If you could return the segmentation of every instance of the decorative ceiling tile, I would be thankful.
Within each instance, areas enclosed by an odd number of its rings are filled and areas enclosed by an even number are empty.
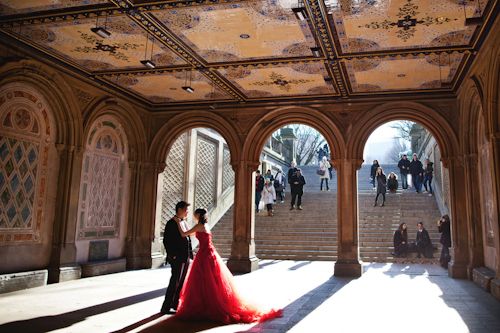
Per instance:
[[[329,75],[323,63],[308,63],[306,64],[291,64],[279,66],[262,66],[231,69],[220,69],[219,72],[228,80],[249,98],[273,97],[303,95],[334,95],[336,91],[332,84],[326,82],[325,80]]]
[[[0,15],[27,14],[40,11],[51,10],[65,8],[99,4],[104,2],[101,0],[34,0],[2,0],[0,7]]]
[[[242,2],[228,5],[219,5],[158,11],[153,13],[159,20],[183,42],[197,53],[208,63],[213,63],[271,58],[306,57],[313,56],[310,48],[315,46],[314,40],[306,21],[298,21],[294,15],[289,2],[283,1],[257,1],[246,3]]]
[[[423,48],[441,46],[461,46],[469,44],[476,27],[465,27],[465,17],[469,18],[481,16],[488,1],[484,0],[478,1],[466,1],[465,12],[464,11],[463,1],[453,0],[392,0],[390,1],[363,1],[367,5],[355,11],[350,11],[348,7],[332,7],[331,10],[342,53],[369,52],[379,50],[389,50]]]
[[[440,88],[440,82],[447,83],[452,81],[456,74],[464,54],[453,54],[451,55],[433,55],[418,57],[396,58],[377,60],[350,60],[345,62],[353,93],[360,93],[382,91],[413,90],[417,90],[435,88]]]
[[[148,100],[152,103],[189,102],[219,100],[233,100],[230,96],[212,83],[203,75],[198,72],[192,72],[192,75],[188,72],[168,72],[164,73],[142,73],[135,75],[124,75],[110,80],[114,83]],[[189,86],[194,89],[194,93],[190,93],[181,87]]]
[[[112,34],[107,38],[101,38],[89,29],[96,27],[96,20],[80,20],[50,24],[29,26],[22,29],[21,33],[23,37],[62,58],[77,64],[91,71],[118,70],[144,68],[140,61],[145,59],[153,61],[159,67],[186,64],[183,60],[173,52],[156,40],[152,44],[153,38],[149,36],[146,52],[146,31],[136,23],[126,16],[117,16],[119,17],[108,18],[106,23],[101,17],[99,25],[104,27]]]

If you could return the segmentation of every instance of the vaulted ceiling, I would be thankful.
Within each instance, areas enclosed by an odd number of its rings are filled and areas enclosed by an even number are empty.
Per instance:
[[[150,106],[208,103],[267,101],[315,98],[355,98],[373,95],[438,93],[456,91],[499,8],[497,0],[301,0],[197,0],[193,1],[99,0],[0,0],[0,29],[14,52],[15,41],[19,41],[37,53],[107,86],[116,89]],[[98,26],[111,34],[104,38],[90,30]],[[143,60],[150,60],[155,68],[144,66]],[[181,87],[192,87],[193,93]]]

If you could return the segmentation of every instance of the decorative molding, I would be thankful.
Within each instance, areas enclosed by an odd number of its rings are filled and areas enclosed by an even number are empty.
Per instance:
[[[83,111],[85,108],[96,96],[84,91],[77,88],[74,88],[75,93],[77,97],[79,106],[80,106],[80,110]]]

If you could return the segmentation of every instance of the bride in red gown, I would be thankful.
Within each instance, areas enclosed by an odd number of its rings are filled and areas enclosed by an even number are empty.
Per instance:
[[[264,309],[248,300],[242,298],[236,289],[232,275],[213,246],[207,223],[207,210],[199,207],[194,213],[194,220],[199,223],[186,233],[179,228],[182,236],[196,233],[199,243],[199,249],[190,268],[180,295],[179,306],[175,317],[184,320],[212,320],[228,324],[233,323],[247,323],[265,320],[281,316],[283,310]]]

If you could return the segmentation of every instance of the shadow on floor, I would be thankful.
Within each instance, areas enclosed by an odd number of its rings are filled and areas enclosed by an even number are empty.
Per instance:
[[[221,326],[224,326],[224,324],[212,321],[193,321],[189,322],[178,320],[173,316],[165,317],[165,319],[161,320],[154,324],[139,331],[141,332],[150,333],[166,333],[164,332],[173,333],[190,333],[199,332],[207,330]],[[119,332],[129,332],[120,330]]]
[[[41,317],[25,320],[16,321],[0,325],[0,332],[19,332],[42,333],[49,332],[60,329],[69,327],[84,320],[89,317],[135,304],[159,297],[164,296],[166,288],[163,288],[149,292],[124,298],[85,308],[58,315]]]
[[[297,313],[289,319],[283,318],[279,318],[259,323],[251,328],[250,331],[269,330],[274,330],[284,332],[289,330],[296,325],[303,319],[319,307],[328,299],[347,284],[354,279],[348,278],[339,278],[333,276],[316,288],[308,292],[288,305],[283,310],[284,317],[287,317],[287,313]],[[163,332],[175,333],[180,332],[185,333],[198,332],[225,325],[217,322],[207,321],[192,322],[180,321],[172,316],[139,331],[148,333]],[[122,333],[127,331],[118,331]],[[286,319],[286,323],[282,322]]]

